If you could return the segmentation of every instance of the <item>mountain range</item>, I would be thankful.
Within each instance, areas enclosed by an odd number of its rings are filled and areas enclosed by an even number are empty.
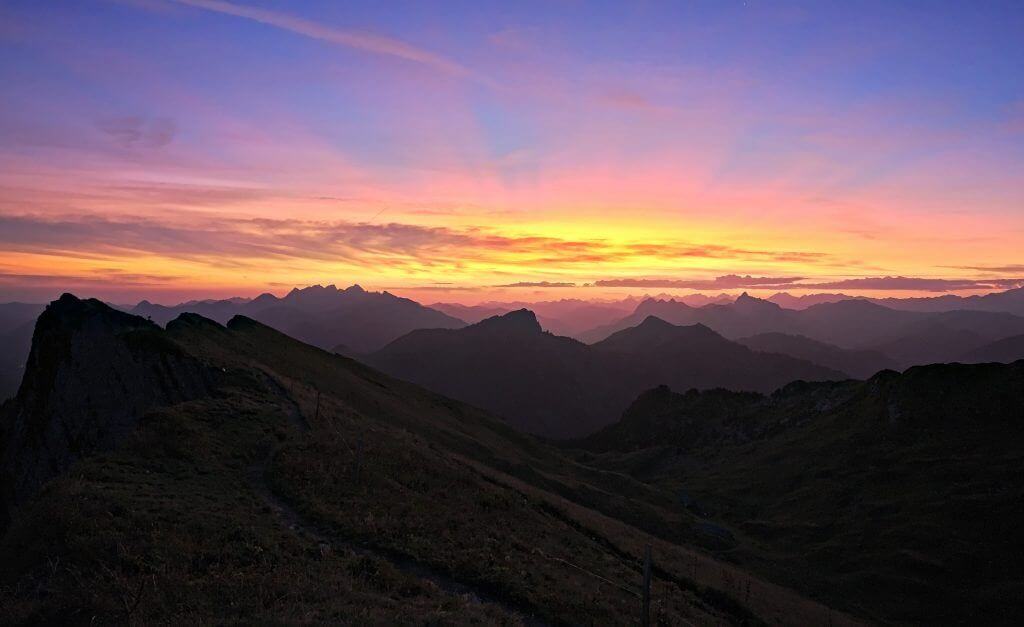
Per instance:
[[[634,328],[626,329],[593,346],[545,332],[533,312],[523,309],[454,330],[435,329],[414,331],[366,357],[367,362],[392,375],[489,410],[509,420],[516,428],[550,437],[577,437],[612,422],[639,392],[659,383],[698,388],[717,387],[769,391],[796,379],[844,379],[849,375],[788,356],[758,352],[727,340],[704,326],[678,327],[651,316]]]
[[[634,309],[638,301],[632,297],[618,301],[589,301],[577,299],[565,299],[554,301],[522,302],[489,302],[471,306],[453,303],[433,303],[430,307],[472,324],[494,316],[504,314],[524,308],[533,311],[544,330],[560,336],[573,337],[596,326],[609,323],[626,315]]]
[[[164,324],[184,312],[195,313],[224,324],[235,315],[245,315],[310,344],[327,349],[338,347],[356,354],[370,352],[415,329],[428,328],[458,328],[466,325],[463,321],[405,298],[398,297],[387,292],[369,292],[356,285],[341,290],[332,285],[324,286],[316,285],[300,289],[295,288],[282,298],[267,293],[248,301],[233,299],[214,301],[195,301],[172,307],[156,305],[143,301],[131,309],[131,313],[152,319],[159,324]]]
[[[618,331],[635,326],[651,314],[672,323],[682,325],[703,324],[730,339],[738,339],[769,333],[800,336],[850,350],[881,352],[902,369],[913,365],[958,360],[970,350],[1003,338],[1024,333],[1024,318],[1010,313],[975,310],[924,312],[894,309],[863,299],[854,299],[820,303],[798,310],[784,308],[772,302],[742,294],[734,303],[709,305],[697,308],[678,301],[649,299],[641,302],[633,313],[611,324],[598,327],[580,335],[584,341],[595,343]]]
[[[863,381],[796,381],[771,392],[653,388],[638,394],[618,420],[585,437],[555,445],[522,433],[485,411],[389,376],[351,359],[300,342],[241,314],[222,324],[193,313],[181,313],[165,325],[66,294],[38,316],[19,394],[0,406],[0,605],[10,622],[218,622],[228,613],[238,622],[473,622],[487,624],[635,623],[644,547],[652,548],[652,615],[661,624],[1009,623],[1019,615],[1024,490],[1016,479],[1024,461],[1024,363],[920,366],[899,373],[886,369]],[[688,369],[712,353],[768,372],[808,367],[807,362],[751,350],[699,325],[679,326],[651,317],[592,346],[543,332],[531,311],[517,311],[457,330],[419,330],[392,343],[451,344],[455,355],[490,358],[471,346],[526,346],[530,359],[587,358],[600,367],[644,363],[665,377],[728,376],[742,370]],[[565,391],[604,394],[598,380]],[[541,369],[530,384],[543,385],[559,371]],[[483,365],[469,359],[466,373]]]
[[[1024,289],[966,298],[952,296],[921,299],[862,299],[839,294],[818,294],[796,297],[781,292],[764,301],[745,294],[734,300],[725,295],[712,296],[694,295],[674,299],[663,295],[643,300],[591,301],[572,299],[534,303],[486,303],[474,306],[438,303],[430,308],[386,292],[368,292],[356,285],[341,290],[332,285],[296,288],[281,298],[267,293],[256,298],[191,301],[171,306],[142,303],[117,307],[164,325],[181,313],[197,313],[223,324],[236,315],[245,315],[319,347],[352,356],[369,355],[412,331],[427,328],[454,329],[526,307],[537,309],[536,318],[543,330],[594,344],[615,332],[639,325],[651,315],[680,326],[702,324],[725,337],[759,351],[783,354],[861,379],[882,368],[902,369],[914,365],[940,362],[997,360],[1005,362],[1024,357],[1017,344],[1006,340],[1001,349],[986,353],[982,347],[1024,334],[1024,318],[1012,313],[1024,299]],[[0,354],[0,399],[12,396],[21,382],[35,318],[45,308],[42,304],[0,303],[0,342],[7,349]],[[911,311],[960,307],[949,311]]]

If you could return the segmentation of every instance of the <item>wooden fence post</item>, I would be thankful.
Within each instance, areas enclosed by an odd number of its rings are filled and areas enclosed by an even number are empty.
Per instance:
[[[642,612],[641,623],[642,627],[650,627],[650,595],[651,573],[652,564],[651,563],[651,547],[648,543],[645,548],[645,553],[643,575],[642,606]]]

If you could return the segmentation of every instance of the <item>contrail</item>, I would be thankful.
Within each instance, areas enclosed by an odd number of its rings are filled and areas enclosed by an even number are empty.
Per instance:
[[[476,77],[471,70],[460,64],[435,53],[412,46],[399,40],[371,34],[346,31],[323,26],[308,20],[289,15],[219,0],[172,0],[178,3],[218,13],[240,17],[258,22],[308,37],[347,47],[399,58],[428,66],[445,73],[456,76]]]

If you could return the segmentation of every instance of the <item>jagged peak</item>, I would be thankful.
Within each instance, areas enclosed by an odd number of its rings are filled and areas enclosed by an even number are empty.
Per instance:
[[[304,287],[295,287],[289,292],[288,296],[305,293],[312,293],[335,292],[339,291],[334,283],[325,286],[320,284],[315,284]]]
[[[534,312],[525,308],[523,308],[500,315],[489,317],[472,326],[476,328],[494,330],[499,330],[507,332],[519,332],[542,333],[542,328]]]
[[[753,306],[760,305],[775,305],[770,301],[752,296],[747,292],[745,291],[734,301],[736,305],[749,305]]]
[[[354,284],[349,287],[343,290],[344,292],[351,293],[355,293],[359,294],[362,293],[366,293],[366,291],[360,284]]]
[[[684,302],[673,299],[661,299],[649,297],[639,303],[633,312],[639,314],[644,314],[653,311],[658,311],[659,307],[670,306],[675,309],[691,309],[691,307]]]
[[[745,291],[733,302],[733,307],[739,310],[755,310],[759,311],[781,309],[779,305],[769,300],[761,299],[750,295]]]

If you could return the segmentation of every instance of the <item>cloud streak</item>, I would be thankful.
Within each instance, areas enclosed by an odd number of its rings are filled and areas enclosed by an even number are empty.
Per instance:
[[[594,287],[628,287],[711,290],[768,287],[777,287],[794,286],[803,277],[765,277],[741,276],[733,274],[714,278],[709,280],[637,278],[607,279],[595,281]]]
[[[1010,289],[1024,286],[1024,278],[1017,277],[999,278],[963,279],[907,277],[903,276],[887,276],[883,277],[868,277],[826,282],[794,284],[794,288],[806,289],[890,291],[951,292],[969,290],[998,289]]]
[[[421,64],[450,75],[461,77],[471,77],[474,73],[464,66],[443,56],[411,45],[400,40],[367,33],[349,31],[328,27],[309,20],[281,13],[219,0],[172,0],[178,3],[205,10],[247,19],[313,39],[324,41],[332,44],[405,60]]]
[[[576,284],[572,282],[560,282],[538,281],[525,281],[521,282],[518,282],[500,285],[496,285],[491,287],[504,288],[571,288],[576,286]]]
[[[990,289],[1009,289],[1024,286],[1024,277],[966,279],[908,277],[902,276],[868,277],[827,281],[808,281],[802,277],[760,277],[727,275],[704,280],[647,278],[626,278],[598,280],[592,284],[596,287],[623,287],[708,290],[731,289],[779,289],[824,290],[949,292]]]
[[[717,246],[700,246],[683,242],[643,243],[528,235],[508,235],[481,227],[448,228],[399,223],[380,223],[286,219],[198,217],[173,221],[139,217],[0,215],[0,244],[7,251],[74,257],[96,257],[144,254],[230,266],[278,260],[342,261],[365,267],[386,263],[427,268],[477,263],[521,269],[540,265],[576,268],[583,265],[642,259],[661,259],[665,262],[680,258],[768,260],[795,254]],[[814,259],[817,253],[803,253]]]

